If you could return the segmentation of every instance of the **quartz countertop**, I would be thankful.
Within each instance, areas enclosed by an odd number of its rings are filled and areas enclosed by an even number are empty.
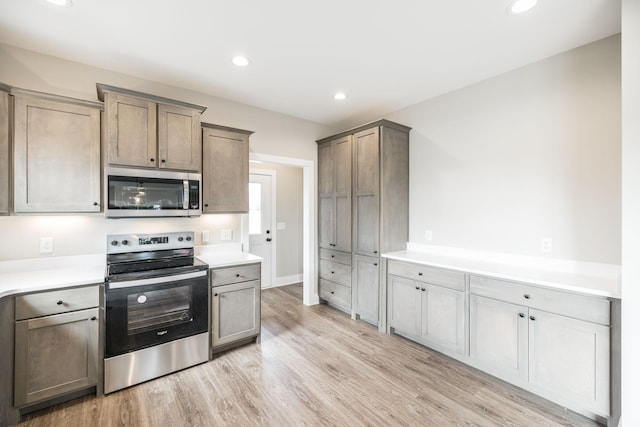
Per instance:
[[[493,260],[481,259],[451,254],[441,254],[410,249],[382,254],[384,258],[456,270],[499,279],[514,281],[586,295],[620,299],[620,267],[607,264],[600,266],[587,263],[567,263],[570,268],[554,269],[534,265],[520,265],[499,260]]]
[[[59,289],[70,287],[103,283],[105,274],[105,254],[88,255],[19,260],[15,261],[6,261],[0,262],[0,298],[16,294],[39,291]]]
[[[102,284],[104,281],[106,265],[106,254],[95,254],[93,255],[85,255],[29,259],[8,261],[0,261],[0,298],[17,294],[58,289],[95,284]],[[262,258],[248,253],[242,252],[239,245],[228,245],[220,244],[200,247],[196,248],[196,257],[208,264],[210,268],[224,267],[248,263],[261,262]]]

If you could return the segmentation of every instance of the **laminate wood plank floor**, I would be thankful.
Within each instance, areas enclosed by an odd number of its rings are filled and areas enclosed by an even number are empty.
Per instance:
[[[595,426],[594,422],[435,352],[397,336],[381,335],[375,328],[324,305],[308,307],[302,305],[302,288],[300,284],[262,291],[262,337],[260,345],[253,343],[220,354],[212,361],[102,397],[86,397],[27,415],[20,426],[318,426]]]

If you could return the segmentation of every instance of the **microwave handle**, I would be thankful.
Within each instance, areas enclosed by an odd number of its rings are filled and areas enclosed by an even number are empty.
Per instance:
[[[183,209],[185,210],[189,209],[189,180],[183,180]]]

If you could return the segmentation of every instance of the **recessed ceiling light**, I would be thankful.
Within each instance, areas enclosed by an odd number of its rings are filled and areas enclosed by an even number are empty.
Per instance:
[[[49,3],[56,6],[65,7],[71,7],[73,4],[71,0],[45,0]]]
[[[338,92],[334,94],[334,99],[337,100],[343,100],[347,98],[346,94],[343,92]]]
[[[250,60],[247,57],[243,56],[235,56],[232,60],[233,64],[240,67],[245,67],[249,65],[250,64]]]
[[[508,13],[512,15],[523,13],[533,8],[537,4],[537,0],[514,0],[507,9]]]

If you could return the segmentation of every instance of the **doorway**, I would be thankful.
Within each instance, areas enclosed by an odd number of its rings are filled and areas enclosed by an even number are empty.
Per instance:
[[[273,285],[274,273],[275,243],[273,237],[275,229],[272,224],[275,217],[276,200],[275,202],[275,171],[265,170],[257,170],[251,169],[249,177],[249,216],[248,220],[249,246],[249,253],[262,257],[263,259],[261,271],[261,288],[268,288]]]
[[[302,228],[303,240],[302,246],[303,288],[303,303],[306,305],[314,305],[319,303],[317,283],[317,268],[316,261],[317,257],[316,228],[315,166],[312,160],[299,159],[255,153],[250,153],[250,160],[253,161],[298,167],[302,169],[303,179],[303,224]],[[243,233],[243,247],[248,248],[249,244],[248,240],[248,215],[243,215],[243,224],[242,229],[247,231]]]

